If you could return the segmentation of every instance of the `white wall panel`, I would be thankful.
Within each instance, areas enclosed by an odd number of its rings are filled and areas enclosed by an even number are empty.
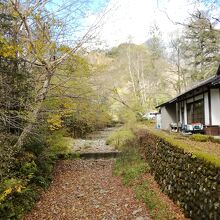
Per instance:
[[[205,93],[204,96],[204,107],[205,121],[205,125],[210,125],[209,122],[209,106],[208,93]]]
[[[212,89],[210,90],[211,98],[211,109],[212,121],[212,125],[220,125],[220,98],[219,89]]]
[[[172,105],[171,105],[164,107],[166,106],[161,107],[161,129],[168,130],[170,129],[170,123],[172,123],[176,122],[176,109],[174,104]]]

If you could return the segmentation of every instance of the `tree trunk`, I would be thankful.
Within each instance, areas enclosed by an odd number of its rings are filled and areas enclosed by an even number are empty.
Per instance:
[[[137,94],[135,84],[133,75],[131,69],[131,56],[130,47],[130,43],[129,45],[129,51],[127,52],[128,62],[128,68],[131,80],[133,88],[134,95],[137,96]]]
[[[17,141],[15,145],[17,148],[21,148],[24,144],[27,137],[32,131],[35,124],[38,118],[42,105],[43,102],[47,95],[49,88],[52,76],[53,76],[53,71],[52,73],[49,69],[48,71],[47,69],[48,73],[45,80],[41,90],[40,89],[39,95],[38,93],[35,100],[36,106],[35,104],[34,109],[31,115],[31,119],[28,124],[23,130]]]

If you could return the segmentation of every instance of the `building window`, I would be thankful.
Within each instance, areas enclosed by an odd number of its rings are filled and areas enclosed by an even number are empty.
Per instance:
[[[187,106],[187,123],[190,124],[193,122],[193,103],[188,103]]]
[[[188,103],[187,106],[187,120],[188,124],[195,123],[200,123],[204,124],[204,100],[202,99],[197,101],[196,101],[192,103]]]

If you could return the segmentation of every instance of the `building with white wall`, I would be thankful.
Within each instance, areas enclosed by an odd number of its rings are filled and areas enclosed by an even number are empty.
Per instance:
[[[220,65],[216,74],[216,75],[202,82],[196,86],[172,99],[167,102],[156,107],[160,109],[161,117],[161,129],[167,130],[170,129],[170,125],[176,123],[180,129],[185,127],[191,125],[198,123],[202,124],[204,129],[204,133],[212,135],[220,135]]]

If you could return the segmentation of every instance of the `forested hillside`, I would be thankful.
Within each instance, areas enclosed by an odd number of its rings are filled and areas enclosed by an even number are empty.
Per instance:
[[[95,56],[93,62],[101,66],[99,75],[101,80],[102,90],[109,90],[113,101],[112,108],[118,115],[122,119],[132,115],[142,113],[153,110],[159,104],[183,92],[202,81],[216,74],[217,69],[220,61],[220,41],[219,20],[213,18],[211,10],[202,11],[196,10],[181,26],[182,32],[175,32],[170,35],[169,44],[164,44],[160,30],[156,24],[151,27],[149,38],[144,44],[140,45],[134,44],[131,40],[109,50],[100,52],[94,52],[89,56]]]

